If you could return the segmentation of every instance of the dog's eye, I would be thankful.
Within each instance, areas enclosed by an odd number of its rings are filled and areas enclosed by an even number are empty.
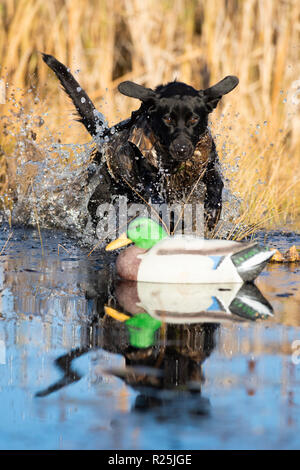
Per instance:
[[[173,118],[172,120],[171,116],[165,116],[163,119],[166,124],[169,125],[173,123]]]
[[[199,119],[197,116],[193,116],[188,120],[187,124],[189,125],[193,125],[197,123]]]

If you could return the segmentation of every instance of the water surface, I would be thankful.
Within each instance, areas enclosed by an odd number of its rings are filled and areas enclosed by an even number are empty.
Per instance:
[[[58,232],[42,231],[42,242],[36,230],[16,229],[0,256],[1,307],[0,312],[0,449],[286,449],[299,448],[300,410],[300,366],[293,341],[300,340],[300,264],[270,265],[259,277],[256,284],[273,309],[273,314],[264,319],[221,322],[151,324],[150,333],[143,338],[137,347],[134,327],[104,314],[104,305],[115,306],[116,291],[121,305],[129,301],[126,292],[117,289],[109,260],[98,251],[88,257],[88,250],[77,247],[76,242]],[[300,235],[272,232],[268,240],[283,250],[295,243],[300,245]],[[11,231],[1,230],[0,247],[4,245]]]

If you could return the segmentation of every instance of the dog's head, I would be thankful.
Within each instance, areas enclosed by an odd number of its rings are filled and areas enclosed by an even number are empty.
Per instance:
[[[201,135],[205,132],[208,122],[208,115],[217,105],[222,96],[233,90],[237,86],[239,79],[234,76],[227,76],[221,81],[209,88],[202,90],[197,90],[192,87],[181,82],[172,82],[165,85],[160,85],[154,90],[142,86],[129,81],[122,82],[118,87],[119,91],[123,94],[138,99],[142,101],[142,107],[145,111],[149,125],[161,145],[165,151],[162,164],[166,169],[175,170],[183,162],[191,158]]]

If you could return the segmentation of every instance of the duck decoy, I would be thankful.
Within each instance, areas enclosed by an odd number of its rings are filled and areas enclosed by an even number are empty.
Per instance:
[[[190,235],[179,235],[169,236],[162,226],[151,219],[144,217],[138,217],[129,224],[126,234],[122,234],[118,239],[113,241],[106,246],[106,250],[110,251],[134,243],[134,245],[127,248],[118,255],[116,263],[116,269],[119,276],[124,279],[139,281],[139,282],[189,284],[242,283],[246,281],[253,281],[261,272],[275,252],[267,247],[262,247],[256,242],[246,243],[226,240],[210,239],[205,239]]]

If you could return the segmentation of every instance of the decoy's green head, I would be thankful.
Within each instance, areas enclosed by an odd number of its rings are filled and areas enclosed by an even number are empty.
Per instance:
[[[130,243],[134,243],[138,247],[147,250],[151,248],[159,241],[167,236],[167,233],[161,225],[149,218],[143,217],[138,217],[131,222],[128,226],[127,232],[123,234],[117,239],[113,241],[106,246],[106,250],[109,251],[128,245]]]

